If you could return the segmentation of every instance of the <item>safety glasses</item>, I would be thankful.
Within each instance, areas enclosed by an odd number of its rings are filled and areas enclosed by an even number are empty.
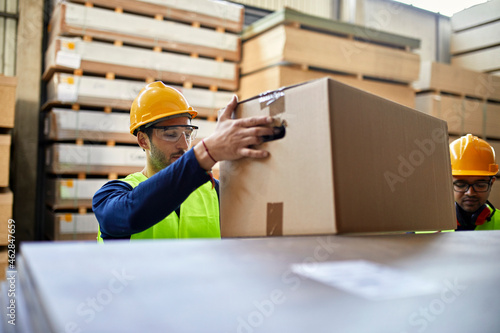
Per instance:
[[[487,192],[489,189],[491,184],[491,180],[488,182],[484,181],[478,182],[471,184],[460,181],[457,181],[453,183],[454,189],[454,191],[462,193],[466,193],[469,189],[471,187],[472,187],[474,191],[479,193],[483,192]]]
[[[187,142],[190,142],[195,139],[198,127],[191,125],[178,125],[174,126],[152,126],[149,128],[153,128],[156,136],[161,139],[168,142],[177,142],[180,138],[183,134]]]

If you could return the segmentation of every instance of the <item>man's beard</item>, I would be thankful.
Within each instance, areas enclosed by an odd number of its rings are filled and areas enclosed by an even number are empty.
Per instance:
[[[167,159],[167,156],[151,142],[151,155],[150,159],[151,165],[155,173],[156,173],[167,167],[171,164],[172,164],[172,156],[175,155],[181,155],[185,153],[185,151],[184,150],[180,150],[170,155]]]

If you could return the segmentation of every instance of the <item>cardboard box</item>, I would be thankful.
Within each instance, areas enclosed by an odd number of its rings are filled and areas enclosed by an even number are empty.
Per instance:
[[[419,91],[426,91],[431,90],[437,92],[443,92],[485,99],[500,101],[500,77],[460,67],[442,63],[428,61],[421,64],[420,71],[420,79],[412,85]]]
[[[9,224],[9,220],[12,219],[13,205],[13,193],[7,188],[0,188],[0,245],[8,245]]]
[[[72,71],[80,68],[82,71],[104,75],[111,72],[117,76],[144,80],[146,79],[161,80],[172,83],[179,83],[190,82],[194,85],[209,87],[215,86],[221,89],[236,90],[238,86],[239,72],[238,64],[230,62],[223,62],[212,59],[198,57],[170,52],[157,52],[143,48],[127,46],[118,46],[108,43],[94,41],[88,42],[78,38],[56,37],[48,47],[45,56],[45,71],[42,78],[47,81],[55,71]]]
[[[380,232],[402,232],[418,230],[434,230],[453,229],[456,225],[453,202],[451,170],[446,122],[371,94],[330,79],[322,79],[291,87],[241,102],[236,111],[236,119],[259,115],[270,115],[286,123],[286,134],[283,139],[265,143],[258,147],[270,151],[270,157],[262,160],[244,159],[221,163],[221,228],[223,237],[239,237]]]
[[[113,10],[91,7],[70,3],[61,3],[56,8],[52,16],[50,24],[50,35],[51,39],[61,36],[87,36],[113,42],[120,41],[130,44],[153,48],[159,47],[165,50],[190,54],[194,53],[213,58],[219,57],[232,61],[240,61],[240,38],[235,34],[215,30],[203,27],[196,27],[173,21],[160,20],[150,17],[128,13],[120,13]]]
[[[473,99],[460,98],[455,96],[443,95],[432,93],[424,93],[416,96],[416,109],[438,118],[445,120],[448,124],[448,130],[450,134],[463,135],[470,133],[480,137],[500,138],[500,104],[496,103],[490,103]]]
[[[396,84],[367,79],[359,79],[355,77],[346,75],[338,75],[328,72],[313,70],[304,70],[296,67],[279,65],[267,68],[242,77],[240,79],[240,88],[238,92],[240,100],[247,99],[269,90],[275,90],[281,87],[288,86],[324,77],[328,77],[391,100],[409,107],[415,108],[415,92],[413,88],[407,85]]]
[[[11,77],[0,75],[0,106],[1,104],[0,113],[0,128],[14,128],[16,93],[17,81],[17,77]]]
[[[75,213],[59,213],[51,211],[46,211],[45,232],[45,236],[51,240],[90,240],[97,241],[98,223],[94,213],[79,214]]]
[[[420,47],[420,40],[374,30],[366,27],[310,15],[289,8],[285,8],[261,19],[246,27],[242,34],[243,45],[242,50],[241,73],[245,75],[267,67],[284,63],[312,67],[319,69],[340,72],[346,74],[362,75],[382,79],[407,83],[418,79],[420,60],[419,55],[408,50]]]
[[[2,157],[0,160],[0,187],[5,187],[9,186],[10,164],[11,134],[0,134],[0,156]]]

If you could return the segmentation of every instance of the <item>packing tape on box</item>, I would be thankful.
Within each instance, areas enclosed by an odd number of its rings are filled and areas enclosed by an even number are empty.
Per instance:
[[[266,224],[266,236],[283,236],[283,202],[277,203],[267,203]]]
[[[284,101],[285,93],[282,89],[271,92],[267,92],[260,95],[258,99],[259,101],[261,110],[269,107],[269,115],[272,117],[284,112]]]

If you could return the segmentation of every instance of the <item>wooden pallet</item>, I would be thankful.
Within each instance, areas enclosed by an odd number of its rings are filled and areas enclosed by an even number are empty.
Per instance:
[[[50,240],[60,241],[79,240],[83,240],[96,241],[97,237],[98,223],[93,212],[55,212],[47,209],[45,216],[45,228],[44,233],[46,238]]]
[[[130,117],[128,113],[118,112],[108,112],[54,108],[46,114],[44,131],[47,139],[52,140],[74,140],[78,139],[87,141],[98,142],[107,142],[111,141],[119,143],[137,143],[136,137],[129,132],[129,127]]]
[[[350,75],[345,75],[335,74],[328,72],[313,70],[296,66],[289,66],[280,65],[270,67],[242,77],[240,80],[240,87],[238,94],[241,100],[247,99],[269,90],[275,90],[281,87],[288,86],[324,77],[330,77],[334,79],[401,104],[413,108],[415,107],[415,94],[414,89],[406,85],[394,84],[372,80],[367,78]]]
[[[215,90],[219,89],[236,90],[238,85],[238,73],[239,69],[237,64],[215,60],[165,52],[159,52],[135,47],[119,46],[108,43],[90,41],[86,42],[79,38],[73,38],[57,37],[51,44],[46,52],[46,58],[45,71],[42,78],[46,81],[50,79],[55,71],[72,72],[76,70],[86,73],[118,76],[149,81],[160,80],[173,83],[181,83],[188,82]]]
[[[44,134],[47,139],[63,141],[66,140],[77,140],[95,142],[106,142],[111,146],[110,142],[119,143],[137,143],[136,137],[129,132],[129,128],[130,118],[128,113],[118,112],[108,112],[84,110],[78,110],[58,108],[53,108],[46,114]],[[201,117],[197,117],[192,120],[192,124],[199,127],[197,137],[204,138],[213,133],[216,123],[214,118],[205,119]]]
[[[331,35],[284,25],[279,25],[249,40],[244,42],[242,49],[241,74],[245,75],[276,64],[288,63],[301,66],[314,67],[332,71],[338,71],[355,75],[361,75],[388,80],[407,83],[417,80],[419,73],[420,58],[418,54],[402,50]]]
[[[472,98],[485,99],[493,101],[500,101],[500,77],[452,65],[441,63],[427,61],[422,63],[421,68],[419,81],[415,82],[414,86],[417,92],[424,92],[428,91],[443,92],[460,96],[464,95]]]
[[[51,40],[59,36],[79,36],[87,40],[94,38],[115,42],[126,43],[141,46],[178,52],[234,61],[239,61],[241,54],[241,45],[239,36],[219,30],[214,30],[172,21],[164,21],[162,16],[146,17],[107,9],[84,6],[70,3],[61,3],[56,8],[49,24]]]
[[[70,144],[58,143],[47,147],[46,172],[57,174],[80,174],[103,175],[115,174],[121,176],[140,171],[144,168],[145,162],[145,155],[141,148],[137,146],[117,146],[111,147],[103,145],[79,144]]]
[[[47,84],[47,100],[41,109],[48,110],[50,107],[64,105],[78,105],[74,107],[101,107],[108,109],[129,110],[132,102],[146,83],[139,81],[116,79],[110,80],[103,77],[98,77],[83,75],[83,76],[61,73],[55,73]],[[191,85],[181,86],[171,85],[184,95],[190,104],[194,108],[198,111],[200,117],[209,118],[217,117],[217,111],[225,106],[230,100],[233,94],[229,92],[209,90],[195,87]]]
[[[265,32],[274,28],[280,25],[290,26],[307,29],[348,39],[386,46],[392,48],[407,50],[418,49],[420,46],[420,40],[373,29],[367,27],[340,21],[333,20],[311,15],[286,7],[265,17],[245,28],[241,35],[244,41],[254,38]]]
[[[115,9],[118,8],[124,11],[152,16],[160,15],[164,18],[191,23],[197,23],[204,26],[218,28],[223,28],[231,31],[238,32],[242,31],[244,15],[244,7],[240,5],[223,1],[193,0],[186,1],[166,0],[94,0],[90,1],[84,0],[71,0],[71,2],[84,3],[90,6],[95,5],[102,7]]]
[[[54,210],[69,209],[92,209],[92,200],[94,193],[104,185],[110,178],[92,178],[88,179],[68,178],[60,178],[47,179],[46,192],[46,204]]]
[[[466,98],[466,95],[457,96],[436,92],[419,93],[416,97],[416,109],[441,119],[447,121],[448,125],[448,132],[453,135],[463,135],[470,133],[483,138],[500,138],[500,103],[489,102],[483,98],[483,100]]]

